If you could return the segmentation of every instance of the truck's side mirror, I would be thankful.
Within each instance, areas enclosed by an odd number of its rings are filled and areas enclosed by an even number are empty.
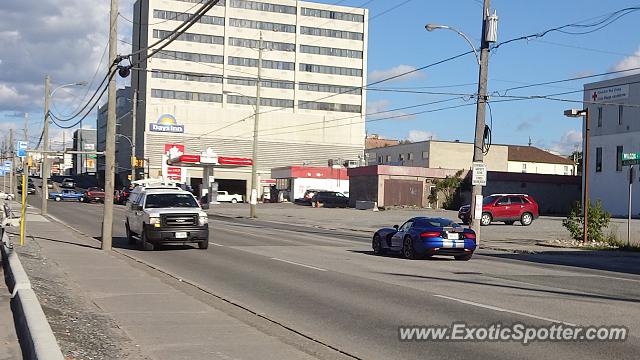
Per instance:
[[[138,204],[132,204],[131,207],[132,205],[132,210],[137,211],[141,211],[142,209],[142,205]]]
[[[397,225],[393,225],[393,227],[396,231],[397,230],[399,229],[399,225],[395,224]]]

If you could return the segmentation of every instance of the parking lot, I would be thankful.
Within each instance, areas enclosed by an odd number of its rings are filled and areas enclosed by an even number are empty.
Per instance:
[[[379,211],[332,208],[315,208],[287,203],[267,203],[258,205],[258,219],[263,220],[314,226],[330,229],[340,229],[350,231],[372,232],[382,227],[390,227],[396,224],[401,224],[411,217],[418,216],[441,217],[457,220],[457,211],[427,209],[401,208]],[[551,249],[535,245],[542,242],[550,242],[556,240],[570,239],[569,233],[562,225],[563,217],[556,217],[542,216],[534,221],[530,226],[521,226],[519,222],[512,225],[497,222],[481,229],[482,239],[481,246],[499,249],[530,250],[536,247],[540,250]],[[208,212],[213,215],[237,217],[249,217],[249,204],[219,204],[212,205]],[[612,219],[609,229],[617,231],[619,239],[626,239],[626,219]],[[640,244],[640,220],[632,220],[632,241]]]

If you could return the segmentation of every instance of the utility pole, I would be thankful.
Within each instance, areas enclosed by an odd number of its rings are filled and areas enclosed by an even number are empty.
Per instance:
[[[484,0],[483,5],[482,40],[481,39],[480,60],[478,91],[476,117],[476,125],[474,147],[473,162],[482,163],[484,155],[483,149],[485,126],[485,117],[487,97],[488,56],[489,54],[489,43],[487,40],[487,19],[489,16],[490,0]],[[476,242],[480,244],[480,221],[482,214],[481,204],[483,199],[482,196],[482,185],[473,185],[471,211],[472,209],[472,227],[476,233]],[[475,214],[479,207],[480,214]]]
[[[137,111],[138,93],[136,89],[133,89],[132,112],[132,125],[131,140],[132,144],[131,155],[131,181],[136,181],[136,165],[137,161],[136,152],[136,121]]]
[[[260,33],[260,39],[259,44],[257,85],[256,92],[256,105],[254,119],[254,128],[253,147],[252,162],[251,185],[250,208],[250,218],[257,218],[256,211],[258,195],[257,175],[258,141],[259,121],[261,94],[260,95],[261,87],[262,57],[262,53],[264,49],[264,43],[262,33]]]
[[[49,112],[50,90],[50,76],[46,74],[45,79],[44,119],[43,134],[43,138],[42,167],[42,190],[41,211],[41,215],[47,215],[48,211],[48,180],[49,176],[48,157],[47,151],[49,150],[49,137],[48,133],[49,129]]]
[[[10,193],[14,194],[15,197],[16,191],[14,187],[15,183],[14,177],[15,178],[16,163],[15,160],[15,147],[13,135],[13,128],[9,129],[10,133],[9,139],[10,145],[10,156],[12,163],[10,174]]]
[[[116,63],[117,51],[117,30],[118,0],[111,0],[110,13],[109,56],[108,62],[110,71],[109,75],[108,94],[108,112],[106,132],[105,157],[105,190],[104,209],[102,231],[102,250],[110,251],[112,247],[113,204],[114,191],[115,153],[116,121],[116,86],[115,79],[112,68]]]

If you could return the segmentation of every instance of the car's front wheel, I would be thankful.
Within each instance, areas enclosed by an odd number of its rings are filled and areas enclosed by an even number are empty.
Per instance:
[[[55,201],[60,202],[62,200],[61,197],[57,197],[56,196]]]
[[[133,245],[134,245],[136,241],[134,237],[133,238],[133,233],[131,232],[130,227],[128,221],[125,224],[126,235],[128,243],[128,244]]]
[[[524,213],[521,217],[521,224],[524,226],[529,226],[533,222],[533,218],[532,214],[527,212],[528,213]]]
[[[385,250],[382,246],[382,241],[379,235],[375,234],[372,241],[372,245],[373,251],[375,255],[384,255],[385,251]]]
[[[480,221],[482,226],[486,226],[490,225],[492,221],[492,217],[491,214],[487,213],[483,213],[481,217],[481,221]]]
[[[235,198],[231,200],[231,204],[232,203],[234,204],[238,202],[237,199],[236,200]]]
[[[405,258],[411,260],[416,259],[416,253],[413,244],[412,238],[408,236],[404,238],[403,244],[402,253]]]

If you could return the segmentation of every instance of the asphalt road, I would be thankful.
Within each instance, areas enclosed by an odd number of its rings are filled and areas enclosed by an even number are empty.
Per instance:
[[[589,269],[598,258],[590,256],[569,260],[571,266],[557,265],[561,260],[538,258],[520,258],[503,253],[479,251],[470,262],[460,262],[445,258],[411,261],[392,256],[380,257],[371,254],[369,238],[300,226],[275,225],[256,221],[211,219],[211,247],[205,251],[189,246],[167,246],[158,251],[139,251],[128,246],[124,237],[124,206],[115,206],[114,245],[127,254],[154,265],[176,276],[198,284],[207,291],[246,307],[298,332],[359,358],[368,359],[531,359],[548,358],[577,359],[636,359],[640,350],[640,277],[632,267],[612,267],[615,271]],[[464,322],[474,325],[509,324],[518,323],[540,326],[556,322],[580,325],[621,325],[629,328],[631,336],[626,342],[550,342],[525,345],[509,342],[399,342],[398,327],[405,325],[449,325],[455,322]],[[49,202],[49,213],[77,230],[96,237],[100,234],[102,205],[71,202]]]

